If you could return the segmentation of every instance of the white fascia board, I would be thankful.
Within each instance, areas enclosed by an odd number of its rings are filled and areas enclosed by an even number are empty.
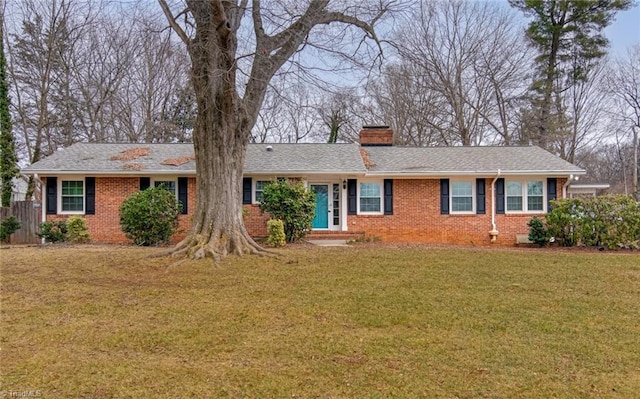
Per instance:
[[[417,178],[435,178],[453,176],[494,176],[498,174],[498,170],[493,170],[489,171],[437,171],[421,173],[411,172],[367,172],[365,176],[368,177],[380,177]],[[542,171],[538,170],[530,170],[508,171],[500,170],[500,176],[526,176],[530,175],[549,176],[554,176],[585,175],[586,171],[582,170],[566,171],[562,171],[546,170]]]
[[[282,177],[289,176],[295,177],[304,176],[341,176],[345,175],[364,176],[366,172],[362,171],[339,171],[335,170],[319,171],[272,171],[263,170],[259,171],[245,171],[242,173],[246,176],[284,176]]]
[[[162,171],[146,170],[142,170],[112,171],[88,171],[76,170],[72,171],[64,170],[32,170],[22,171],[23,174],[28,175],[35,174],[48,176],[57,175],[78,175],[101,176],[129,176],[152,175],[181,175],[194,176],[196,175],[195,171],[191,171],[177,170],[173,171],[167,170]]]

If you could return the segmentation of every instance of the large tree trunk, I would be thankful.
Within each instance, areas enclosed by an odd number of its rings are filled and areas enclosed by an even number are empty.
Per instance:
[[[191,258],[213,257],[215,261],[229,254],[260,253],[265,251],[248,235],[242,219],[242,186],[243,166],[252,124],[236,91],[235,60],[237,40],[228,23],[220,17],[222,10],[213,10],[213,5],[194,1],[190,6],[198,11],[197,24],[196,34],[189,46],[189,52],[192,62],[192,82],[195,90],[198,112],[193,132],[197,180],[197,201],[191,229],[186,238],[173,249],[173,255],[185,254]]]
[[[220,135],[213,126],[200,126],[196,135],[196,167],[198,172],[197,185],[197,202],[191,229],[187,237],[173,249],[175,255],[184,254],[192,258],[212,257],[216,260],[229,254],[262,253],[262,249],[247,233],[242,218],[242,169],[246,148],[246,141],[237,136],[244,135],[240,130],[231,136],[238,138],[225,143],[217,139]]]
[[[187,237],[170,252],[175,255],[186,255],[192,258],[212,257],[218,259],[229,254],[266,253],[248,234],[242,221],[242,183],[243,167],[247,146],[269,83],[278,69],[296,52],[300,49],[314,26],[338,21],[358,27],[377,42],[373,27],[356,17],[325,10],[330,0],[311,0],[303,14],[292,19],[290,25],[270,35],[265,32],[259,0],[253,0],[250,7],[255,41],[252,65],[242,98],[238,95],[236,81],[236,64],[237,34],[243,15],[248,8],[248,0],[236,2],[217,0],[186,0],[187,9],[180,13],[192,17],[188,25],[196,29],[192,38],[182,29],[166,0],[158,0],[172,28],[187,46],[192,65],[192,78],[198,110],[193,133],[197,176],[197,202],[191,229]],[[373,18],[374,22],[384,14],[386,8],[381,4],[379,14]]]

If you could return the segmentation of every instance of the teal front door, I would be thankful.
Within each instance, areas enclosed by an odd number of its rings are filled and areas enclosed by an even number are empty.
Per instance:
[[[311,190],[316,194],[316,199],[315,216],[312,223],[312,228],[317,229],[326,229],[330,226],[328,225],[329,219],[328,214],[329,210],[328,205],[328,201],[329,185],[325,184],[311,184]]]

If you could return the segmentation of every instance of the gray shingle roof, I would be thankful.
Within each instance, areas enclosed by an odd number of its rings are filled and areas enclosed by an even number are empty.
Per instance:
[[[57,151],[53,154],[23,169],[27,173],[49,173],[53,172],[64,173],[75,173],[90,172],[98,174],[119,173],[126,173],[139,174],[143,171],[163,173],[174,172],[180,172],[187,173],[195,171],[195,162],[191,161],[178,166],[162,165],[161,163],[166,160],[192,156],[194,152],[192,144],[119,144],[78,143]],[[127,151],[149,148],[149,154],[126,161],[112,159]]]
[[[499,168],[503,174],[533,174],[537,173],[584,174],[583,170],[568,162],[536,146],[523,146],[515,147],[497,146],[495,147],[429,147],[425,148],[407,147],[364,147],[374,165],[369,170],[369,174],[420,175],[475,174],[495,174]]]
[[[364,173],[366,169],[360,155],[358,144],[252,144],[248,146],[244,168],[245,174],[272,173],[347,173]],[[272,147],[272,151],[267,151],[268,146]]]
[[[195,163],[192,158],[194,153],[193,144],[100,144],[78,143],[59,151],[23,169],[24,173],[79,173],[86,172],[98,174],[142,174],[146,173],[169,174],[195,174]],[[249,144],[244,169],[246,174],[333,173],[357,174],[366,172],[360,155],[358,144]],[[148,154],[124,161],[115,159],[127,151],[143,150],[148,148]],[[172,163],[186,162],[178,165],[167,165],[167,161]],[[267,152],[267,146],[271,146],[272,150]],[[181,162],[170,162],[177,159]]]
[[[499,168],[503,174],[584,174],[583,170],[538,147],[533,146],[515,147],[364,147],[372,164],[367,171],[357,144],[249,144],[244,167],[244,174],[290,175],[295,174],[331,174],[413,176],[439,176],[461,174],[474,175],[494,175]],[[186,175],[195,174],[195,163],[192,158],[194,153],[192,144],[101,144],[77,143],[23,169],[23,173],[56,174],[74,173],[111,174],[181,174]],[[130,160],[117,160],[128,151],[140,151],[142,155]],[[269,145],[273,150],[267,151]]]

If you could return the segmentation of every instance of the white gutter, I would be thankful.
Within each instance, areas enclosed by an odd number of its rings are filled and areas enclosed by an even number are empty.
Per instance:
[[[380,177],[384,176],[402,178],[445,178],[451,176],[478,176],[480,177],[494,174],[496,170],[490,171],[484,171],[479,170],[475,171],[426,171],[422,172],[408,171],[394,171],[366,172],[366,177]],[[568,173],[571,173],[575,175],[585,175],[586,171],[576,170],[510,170],[508,171],[502,171],[500,176],[538,176],[561,175]]]
[[[495,184],[501,174],[501,170],[499,168],[496,176],[493,180],[491,184],[491,209],[492,207],[491,213],[491,217],[492,229],[489,233],[491,237],[491,243],[495,243],[497,239],[499,233],[497,229],[495,216],[496,214],[496,203]]]

